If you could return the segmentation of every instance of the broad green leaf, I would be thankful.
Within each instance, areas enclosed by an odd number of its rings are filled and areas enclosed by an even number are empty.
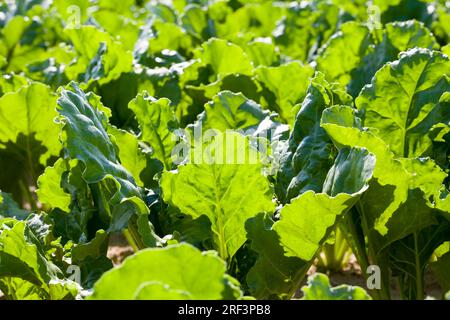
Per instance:
[[[447,44],[447,45],[441,48],[441,51],[448,56],[450,56],[450,44]]]
[[[338,148],[345,146],[349,147],[362,146],[366,148],[375,155],[377,160],[372,181],[370,187],[361,200],[358,207],[364,234],[368,239],[368,251],[373,263],[378,264],[382,268],[390,267],[393,272],[393,276],[398,277],[403,297],[411,299],[423,299],[423,272],[435,248],[445,241],[445,236],[448,232],[448,226],[439,217],[439,206],[435,200],[439,193],[446,175],[431,159],[423,158],[396,158],[390,150],[388,145],[369,129],[360,127],[361,120],[354,115],[355,110],[349,107],[335,106],[324,111],[322,118],[322,125],[333,140]],[[389,275],[383,274],[383,285],[388,285]],[[389,293],[385,293],[385,297],[389,299]]]
[[[71,203],[71,198],[70,194],[66,193],[61,185],[61,177],[64,172],[68,171],[68,167],[64,159],[58,159],[54,165],[47,167],[42,175],[38,179],[37,184],[38,186],[37,195],[40,202],[50,208],[58,208],[66,212],[70,211],[69,207]]]
[[[202,252],[189,244],[179,244],[160,249],[145,249],[126,259],[122,265],[104,274],[94,286],[93,295],[89,298],[94,300],[115,299],[129,300],[134,299],[181,299],[210,300],[240,298],[242,294],[238,290],[233,292],[234,296],[224,296],[226,285],[225,263],[215,254],[211,252]],[[202,277],[197,276],[200,269],[202,273]]]
[[[400,59],[392,64],[388,64],[377,72],[370,86],[366,87],[357,99],[356,104],[362,115],[363,125],[377,130],[377,135],[387,143],[390,149],[396,156],[405,157],[418,157],[427,155],[432,144],[427,134],[432,126],[440,122],[448,123],[450,119],[450,111],[445,106],[441,105],[439,100],[443,93],[450,90],[450,83],[448,77],[450,73],[450,59],[438,52],[433,52],[423,49],[413,49],[401,55]]]
[[[218,36],[232,41],[239,44],[244,44],[256,38],[270,36],[271,32],[276,28],[277,23],[282,17],[284,9],[282,4],[268,1],[257,3],[248,3],[234,11],[227,4],[227,2],[218,1],[214,4],[209,6],[208,10],[209,16],[214,22],[214,27]]]
[[[298,288],[320,247],[327,239],[338,220],[343,215],[355,204],[368,187],[368,183],[371,178],[375,163],[375,157],[364,149],[354,148],[356,149],[341,149],[334,165],[329,172],[323,188],[323,193],[306,192],[294,199],[280,210],[279,221],[273,222],[270,218],[261,216],[248,220],[246,225],[247,235],[251,243],[251,249],[259,254],[256,262],[247,275],[247,284],[252,294],[257,298],[275,298],[290,299]]]
[[[251,295],[258,299],[283,299],[287,300],[291,299],[310,267],[310,263],[304,261],[295,257],[286,257],[284,253],[284,249],[279,243],[279,236],[272,228],[274,222],[269,214],[258,214],[256,217],[248,219],[245,225],[247,236],[251,244],[251,250],[257,253],[257,260],[246,275],[246,285],[249,289]]]
[[[298,110],[295,106],[304,99],[310,82],[310,78],[313,76],[314,70],[310,65],[303,65],[298,62],[292,62],[276,67],[267,67],[263,66],[255,69],[256,78],[274,95],[276,101],[273,101],[276,105],[273,105],[271,101],[268,101],[269,108],[274,111],[278,112],[283,119],[290,125],[293,121]]]
[[[129,107],[135,114],[142,132],[140,139],[148,144],[152,147],[154,157],[163,163],[166,170],[172,169],[172,152],[177,142],[174,131],[178,128],[178,123],[172,108],[170,105],[170,100],[164,98],[157,100],[150,96],[145,92],[139,95],[129,103]]]
[[[44,153],[39,155],[40,164],[45,164],[49,157],[59,154],[61,147],[58,140],[59,126],[54,123],[54,119],[57,115],[55,110],[56,102],[56,96],[48,86],[40,83],[32,83],[22,87],[18,91],[7,93],[0,98],[0,121],[9,125],[0,127],[0,148],[4,148],[5,144],[9,142],[15,143],[18,149],[26,153],[30,160],[34,151],[29,148],[31,143],[29,140],[33,138],[40,142],[46,149]],[[20,135],[25,136],[25,141],[18,145]]]
[[[307,286],[302,286],[303,295],[302,300],[371,300],[371,298],[363,288],[355,286],[341,285],[335,287],[331,287],[330,282],[328,278],[325,274],[317,273],[308,278]]]
[[[258,159],[257,151],[250,147],[248,139],[237,133],[218,134],[210,145],[205,144],[203,159],[197,162],[195,160],[185,165],[180,165],[176,171],[164,172],[162,176],[161,185],[164,201],[178,208],[182,213],[195,219],[205,215],[209,218],[214,236],[215,249],[219,251],[220,256],[225,260],[230,259],[242,245],[245,241],[244,225],[246,220],[262,212],[271,212],[275,209],[272,200],[272,191],[268,181],[262,174],[263,165],[259,162],[251,160]],[[207,159],[207,153],[210,146],[215,147],[216,158]]]
[[[246,75],[252,75],[253,67],[251,61],[243,50],[238,46],[222,39],[212,38],[203,44],[200,51],[199,49],[196,53],[196,57],[200,59],[201,63],[205,65],[210,65],[216,77],[221,78],[229,74],[236,73]]]
[[[108,10],[99,10],[92,14],[93,17],[109,34],[114,36],[115,40],[121,42],[123,46],[126,50],[133,51],[139,36],[139,31],[140,33],[138,22],[135,20],[128,19],[127,17],[123,16],[123,12],[115,12]]]
[[[132,11],[134,3],[134,1],[132,0],[99,0],[98,3],[101,10],[110,11],[116,12],[126,16],[128,15],[132,16]]]
[[[205,111],[198,117],[203,130],[213,129],[221,131],[224,131],[228,129],[243,130],[245,131],[254,128],[264,119],[268,116],[268,112],[261,109],[260,105],[253,101],[248,99],[242,93],[235,93],[228,91],[222,91],[213,97],[212,101],[205,104]]]
[[[118,156],[123,167],[130,172],[138,185],[144,185],[140,178],[142,171],[146,168],[147,164],[145,153],[141,149],[139,145],[139,141],[137,137],[131,133],[117,128],[110,125],[107,130],[109,134],[114,137],[114,142],[118,148]]]
[[[20,75],[12,74],[6,74],[1,77],[0,78],[0,95],[2,96],[7,93],[19,90],[23,86],[27,85],[29,80],[25,77]]]
[[[26,69],[26,66],[31,63],[38,61],[44,56],[45,50],[41,46],[28,43],[24,40],[29,32],[36,25],[33,25],[33,20],[28,17],[22,16],[13,16],[7,23],[0,32],[0,67],[8,72],[14,71],[15,72],[20,72]]]
[[[323,72],[330,81],[337,81],[343,85],[348,85],[351,80],[351,71],[357,68],[360,64],[364,56],[367,55],[371,48],[369,46],[372,41],[368,28],[356,22],[352,21],[342,25],[340,31],[330,38],[324,47],[322,47],[317,60],[317,70]]]
[[[208,26],[208,19],[206,11],[202,7],[194,3],[189,5],[181,15],[180,17],[181,23],[183,27],[187,32],[195,37],[200,40],[206,40],[210,35],[210,26]]]
[[[252,62],[253,62],[254,66],[265,66],[269,67],[273,65],[279,61],[279,52],[276,48],[274,44],[271,43],[270,38],[266,38],[262,39],[255,39],[254,41],[250,42],[245,46],[243,48]]]
[[[323,186],[323,193],[316,193],[312,191],[308,191],[295,198],[280,210],[280,220],[273,225],[273,229],[280,236],[280,243],[285,249],[285,255],[289,257],[298,257],[305,261],[312,260],[321,243],[329,227],[334,225],[337,216],[344,213],[355,204],[359,197],[368,187],[368,182],[371,178],[375,165],[375,157],[363,149],[341,149],[335,163],[329,172]]]
[[[109,238],[106,232],[102,230],[98,230],[95,236],[91,241],[74,246],[71,252],[71,261],[72,265],[75,265],[80,268],[81,284],[86,288],[92,288],[93,284],[101,277],[103,273],[114,267],[111,261],[107,256]]]
[[[190,37],[186,33],[186,31],[174,23],[168,22],[161,22],[157,21],[152,26],[155,31],[155,37],[149,40],[149,52],[152,54],[157,54],[165,50],[172,50],[182,52],[184,53],[192,50],[192,45]]]
[[[27,203],[32,210],[37,208],[36,200],[30,190],[34,186],[39,175],[52,156],[58,156],[61,150],[61,145],[58,138],[60,127],[53,121],[57,114],[55,110],[56,102],[56,96],[51,89],[43,84],[34,82],[21,87],[16,91],[6,93],[0,99],[0,122],[8,125],[0,125],[0,166],[2,170],[0,177],[0,188],[4,191],[11,193],[21,205]]]
[[[370,131],[362,130],[359,118],[355,117],[355,109],[344,106],[336,106],[326,109],[323,113],[321,121],[322,126],[338,148],[343,146],[352,147],[360,146],[367,149],[376,156],[377,162],[374,172],[374,176],[377,180],[378,187],[371,188],[368,193],[373,195],[371,205],[369,209],[373,213],[369,214],[374,220],[374,228],[383,235],[387,234],[388,230],[386,224],[400,205],[407,200],[408,195],[410,175],[398,160],[394,159],[394,155],[384,141],[379,138]],[[380,194],[384,194],[389,200],[382,203],[378,201]],[[370,197],[366,194],[365,198]]]

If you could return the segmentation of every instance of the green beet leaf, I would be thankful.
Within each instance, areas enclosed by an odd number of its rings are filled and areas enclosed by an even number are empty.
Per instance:
[[[134,299],[147,300],[159,299],[178,300],[197,300],[232,299],[240,298],[242,294],[238,288],[231,289],[232,295],[225,295],[231,290],[227,290],[228,280],[225,273],[226,267],[224,262],[213,252],[202,252],[189,244],[179,244],[160,249],[145,249],[133,256],[126,259],[120,267],[105,273],[95,285],[91,299],[121,299],[130,300]],[[200,278],[198,270],[203,270]]]
[[[223,146],[219,143],[216,149],[217,154],[222,151],[223,158],[216,157],[208,160],[207,146],[215,145],[214,140],[211,144],[205,144],[203,159],[197,162],[193,159],[192,163],[179,166],[177,170],[163,173],[161,184],[164,201],[177,208],[184,214],[196,219],[206,214],[211,223],[211,229],[214,234],[214,247],[224,260],[230,259],[242,245],[245,241],[245,221],[261,212],[273,212],[275,206],[272,200],[272,191],[268,181],[262,174],[263,165],[259,162],[252,163],[252,158],[258,160],[257,151],[250,147],[248,139],[237,133],[219,134],[215,141],[219,141],[223,138]],[[237,162],[240,158],[245,157],[242,162]]]
[[[363,288],[355,286],[344,285],[340,285],[336,287],[331,287],[330,282],[327,276],[321,273],[317,273],[314,275],[309,277],[308,280],[307,286],[302,287],[303,295],[302,300],[371,300],[371,298]]]

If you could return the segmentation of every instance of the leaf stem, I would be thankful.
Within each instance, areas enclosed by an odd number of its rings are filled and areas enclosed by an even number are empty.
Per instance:
[[[416,296],[415,298],[419,300],[424,300],[424,294],[423,277],[419,254],[418,249],[419,251],[418,241],[418,237],[417,232],[414,232],[413,237],[414,235],[414,249],[415,259],[416,279]]]

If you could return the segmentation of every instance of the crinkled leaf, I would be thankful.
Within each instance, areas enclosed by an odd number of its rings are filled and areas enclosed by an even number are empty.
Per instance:
[[[316,192],[320,192],[328,171],[333,163],[336,152],[332,144],[326,133],[320,126],[320,121],[323,110],[332,105],[338,103],[351,103],[351,97],[345,93],[345,89],[336,84],[329,84],[324,78],[324,74],[318,73],[312,80],[304,100],[297,115],[295,123],[288,142],[287,148],[281,155],[281,166],[277,176],[277,182],[276,189],[279,199],[284,203],[308,190],[312,190]]]
[[[20,299],[60,299],[65,296],[73,298],[78,294],[78,286],[72,282],[63,279],[61,270],[52,262],[48,258],[44,245],[42,236],[47,232],[48,227],[39,222],[36,217],[25,221],[19,221],[12,219],[4,219],[0,221],[0,288],[6,295]],[[53,287],[57,284],[58,288]],[[45,230],[41,230],[43,226]]]
[[[154,157],[163,163],[166,170],[172,169],[172,152],[177,142],[174,131],[178,128],[178,123],[172,108],[168,99],[164,98],[157,100],[150,96],[145,92],[139,95],[129,103],[129,107],[135,114],[142,132],[141,139],[152,147]]]
[[[82,161],[85,165],[83,176],[87,183],[92,184],[103,182],[99,192],[109,192],[111,199],[107,201],[112,205],[110,231],[120,230],[127,226],[130,219],[134,214],[147,216],[149,211],[141,197],[140,192],[131,175],[119,162],[115,146],[111,141],[106,131],[108,118],[105,112],[109,111],[100,104],[99,97],[92,94],[86,94],[74,83],[70,83],[68,89],[61,89],[61,96],[58,101],[58,111],[61,115],[61,119],[64,123],[66,149],[70,158]],[[143,239],[148,244],[155,243],[155,237]],[[150,224],[147,228],[153,228]]]

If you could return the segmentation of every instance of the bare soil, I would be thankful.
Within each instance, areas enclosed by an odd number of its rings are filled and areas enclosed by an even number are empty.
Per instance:
[[[133,254],[134,252],[132,248],[128,243],[124,236],[122,234],[119,233],[110,235],[109,246],[107,256],[112,262],[115,267],[121,264],[125,258]]]

